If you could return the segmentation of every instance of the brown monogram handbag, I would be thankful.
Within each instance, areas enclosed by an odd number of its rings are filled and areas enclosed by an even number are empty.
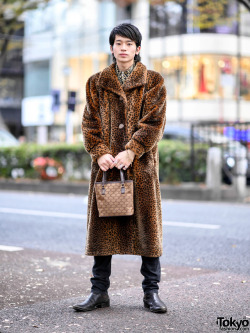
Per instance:
[[[134,214],[133,184],[133,180],[125,180],[124,171],[120,168],[120,181],[107,181],[106,171],[103,172],[102,182],[95,182],[95,188],[97,204],[99,215],[99,217],[122,216],[129,216]]]

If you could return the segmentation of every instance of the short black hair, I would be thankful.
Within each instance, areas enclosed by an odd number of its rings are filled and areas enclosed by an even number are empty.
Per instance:
[[[115,27],[114,27],[110,34],[109,38],[109,42],[111,46],[113,46],[115,41],[115,36],[118,35],[124,37],[126,37],[130,39],[136,43],[136,47],[141,46],[142,35],[137,27],[129,23],[123,23],[119,25]],[[140,53],[134,57],[135,62],[141,61]],[[113,61],[116,62],[116,60],[113,54]]]

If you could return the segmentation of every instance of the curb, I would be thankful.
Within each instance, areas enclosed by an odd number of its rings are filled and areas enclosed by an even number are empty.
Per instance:
[[[216,200],[212,189],[207,188],[205,184],[199,183],[183,183],[176,185],[160,184],[161,194],[162,199],[184,200],[207,201],[222,201],[237,202],[250,203],[250,188],[247,188],[247,194],[245,198],[241,199],[238,198],[233,188],[228,185],[221,185],[221,198]],[[24,180],[0,179],[0,190],[27,191],[35,192],[56,193],[65,194],[88,195],[89,182],[87,181],[76,182],[72,181],[53,181],[31,180]]]

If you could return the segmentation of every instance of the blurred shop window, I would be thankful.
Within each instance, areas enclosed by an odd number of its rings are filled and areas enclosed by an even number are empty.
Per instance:
[[[159,71],[165,79],[169,98],[172,99],[216,99],[236,99],[236,84],[237,62],[236,57],[211,55],[194,55],[192,56],[184,56],[182,61],[180,57],[170,57],[155,59],[152,62],[154,70]],[[249,69],[245,64],[245,75],[242,74],[247,82],[250,80]],[[249,87],[249,83],[245,83],[245,86]]]
[[[235,99],[236,97],[236,86],[237,64],[237,57],[221,56],[216,59],[218,65],[219,71],[218,69],[219,75],[219,94],[220,98],[229,99]]]
[[[241,58],[240,63],[240,95],[243,100],[247,100],[250,101],[250,58]]]
[[[240,34],[244,36],[250,36],[250,13],[244,6],[240,4]]]
[[[155,70],[161,73],[165,80],[167,90],[168,98],[173,99],[177,99],[179,98],[179,94],[181,75],[180,77],[181,72],[181,68],[180,57],[176,56],[174,57],[165,58],[161,59],[157,59],[153,60],[153,64],[154,70]]]
[[[46,95],[50,95],[50,80],[49,61],[39,61],[37,62],[32,62],[25,65],[25,97],[40,96]]]
[[[186,56],[183,60],[183,76],[181,88],[181,97],[185,99],[219,99],[217,98],[231,99],[235,99],[236,78],[237,62],[236,57],[209,55],[200,55],[198,56]]]
[[[224,0],[220,1],[214,0],[208,1],[188,0],[176,1],[152,0],[150,7],[150,38],[168,36],[189,33],[210,33],[233,34],[237,34],[238,28],[238,8],[236,0],[229,0],[231,1]],[[244,29],[249,29],[249,23],[248,26],[244,22]]]
[[[168,1],[164,3],[164,1],[155,1],[155,4],[150,4],[150,38],[156,37],[160,37],[172,35],[177,35],[185,32],[185,21],[186,23],[185,14],[185,8],[184,4],[177,3],[173,1]]]
[[[200,55],[198,56],[188,56],[183,58],[183,77],[181,89],[181,97],[185,99],[216,99],[220,98],[229,99],[235,99],[236,67],[236,58],[234,57],[210,55]]]

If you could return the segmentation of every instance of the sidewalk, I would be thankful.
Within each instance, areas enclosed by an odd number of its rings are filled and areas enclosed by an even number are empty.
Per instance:
[[[113,257],[111,283],[109,293],[111,300],[110,308],[99,309],[86,313],[73,311],[72,305],[85,299],[90,291],[90,281],[92,262],[93,258],[74,254],[68,254],[39,250],[25,249],[17,252],[1,252],[1,264],[3,268],[0,272],[0,279],[2,283],[0,299],[0,333],[28,333],[32,332],[53,333],[123,333],[127,332],[140,333],[149,332],[164,333],[168,332],[181,333],[221,332],[216,322],[218,317],[231,317],[237,320],[250,319],[249,301],[250,299],[249,276],[240,275],[221,271],[215,271],[194,267],[162,266],[162,280],[160,284],[160,295],[168,307],[168,314],[155,314],[144,309],[142,300],[143,294],[141,287],[140,260],[131,260],[118,255]]]
[[[0,181],[0,190],[7,190],[40,192],[74,194],[84,195],[88,195],[88,185],[89,185],[87,181],[49,181],[33,180],[21,179],[15,180],[2,178]],[[213,194],[211,189],[207,188],[205,184],[199,183],[193,183],[183,183],[176,185],[160,184],[161,190],[162,199],[185,200],[198,200],[213,201]],[[234,192],[232,186],[226,185],[221,185],[221,201],[238,201]],[[248,203],[250,202],[250,187],[248,186],[246,198],[241,201]]]

